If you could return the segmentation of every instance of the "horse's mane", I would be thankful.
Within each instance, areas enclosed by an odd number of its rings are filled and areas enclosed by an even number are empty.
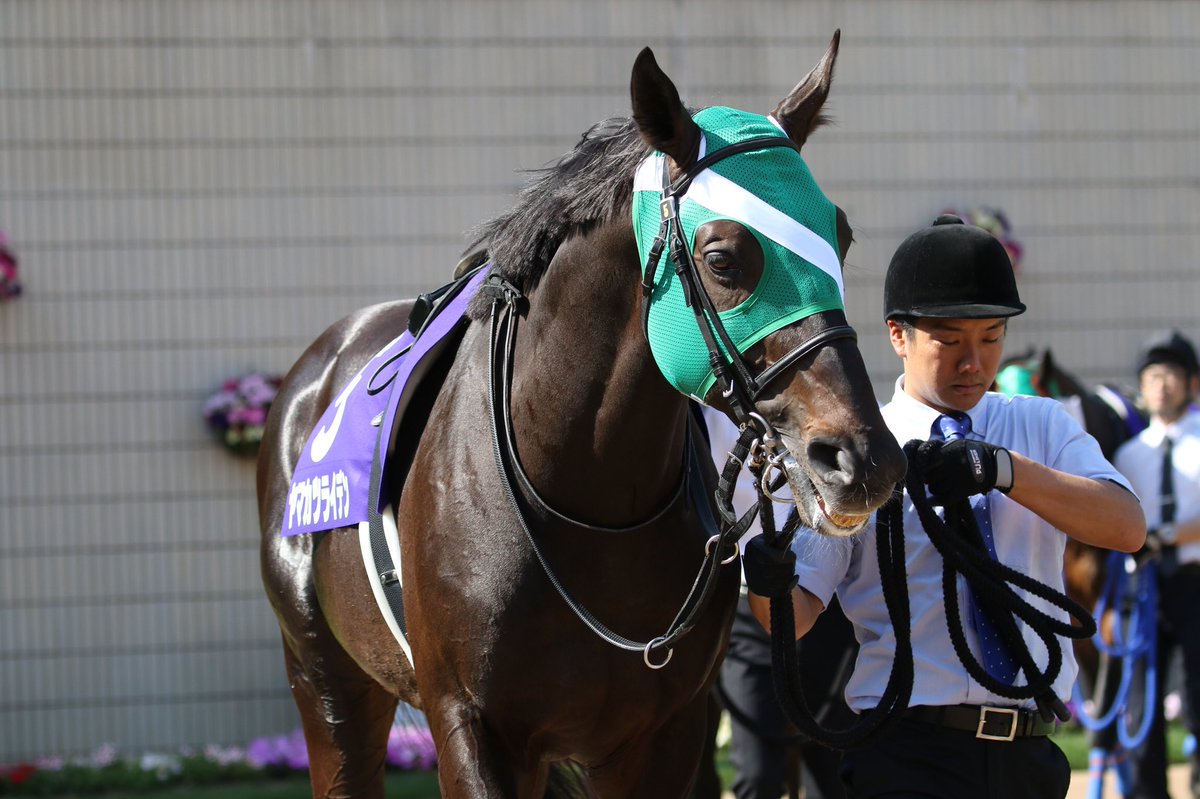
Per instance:
[[[630,213],[633,174],[637,165],[649,152],[631,118],[610,118],[592,126],[571,151],[549,166],[533,171],[534,177],[520,192],[513,208],[477,227],[470,250],[486,247],[494,264],[493,273],[500,274],[524,292],[536,286],[558,248],[570,235],[586,231],[613,218],[620,212]],[[475,296],[469,312],[476,319],[486,317],[489,305],[485,297]]]

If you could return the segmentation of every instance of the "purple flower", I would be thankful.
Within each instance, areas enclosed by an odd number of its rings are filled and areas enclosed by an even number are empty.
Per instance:
[[[407,770],[430,770],[436,766],[437,758],[431,732],[427,727],[411,726],[393,726],[389,734],[386,759],[388,764]]]
[[[302,729],[296,729],[289,735],[285,737],[283,753],[285,760],[285,765],[294,770],[307,770],[309,766],[308,752]]]
[[[307,751],[302,730],[298,729],[287,735],[271,736],[256,739],[248,745],[245,755],[246,762],[256,768],[276,767],[297,770],[306,770],[309,764]]]
[[[220,415],[226,414],[228,410],[238,404],[238,396],[232,392],[222,390],[208,399],[203,406],[203,412],[205,417],[210,419]]]
[[[210,429],[233,451],[245,454],[252,454],[261,440],[268,410],[276,395],[282,381],[282,377],[253,372],[242,376],[225,381],[221,389],[206,400],[203,406],[203,416]]]
[[[282,736],[269,736],[255,739],[246,747],[246,760],[252,767],[260,769],[282,764]]]

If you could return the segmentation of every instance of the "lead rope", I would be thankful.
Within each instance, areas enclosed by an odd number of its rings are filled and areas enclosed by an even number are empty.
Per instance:
[[[1105,587],[1097,602],[1095,616],[1100,619],[1111,607],[1118,617],[1113,626],[1113,640],[1110,644],[1098,633],[1093,636],[1093,642],[1104,657],[1094,693],[1097,709],[1094,714],[1087,712],[1081,686],[1076,682],[1074,694],[1080,723],[1091,732],[1099,733],[1115,727],[1117,740],[1125,750],[1136,749],[1144,742],[1154,715],[1150,709],[1157,690],[1157,564],[1153,559],[1139,564],[1131,554],[1111,552],[1107,562]],[[1132,730],[1130,700],[1136,674],[1145,681],[1140,694],[1146,698],[1138,726]],[[1121,676],[1110,695],[1102,686],[1117,673]]]
[[[1062,650],[1057,636],[1073,639],[1091,637],[1097,628],[1091,614],[1065,595],[991,558],[987,553],[968,499],[947,506],[944,520],[937,516],[916,463],[916,449],[922,441],[910,441],[903,449],[910,465],[904,483],[928,537],[943,558],[943,589],[949,636],[959,660],[973,678],[992,693],[1012,699],[1033,698],[1044,721],[1070,719],[1070,713],[1051,688],[1062,666]],[[867,745],[903,715],[911,696],[913,676],[910,614],[904,556],[902,492],[897,489],[876,515],[877,558],[883,596],[896,639],[896,654],[881,702],[848,730],[831,730],[816,723],[800,688],[794,641],[794,611],[790,596],[772,598],[770,605],[773,648],[773,670],[777,696],[785,713],[803,734],[823,745],[843,749]],[[957,575],[962,573],[977,598],[997,622],[1003,641],[1026,675],[1026,685],[1011,685],[990,676],[968,647],[958,600]],[[772,514],[762,513],[761,525],[769,543],[777,547],[790,546],[797,525],[790,517],[782,532],[775,534]],[[1041,639],[1049,655],[1045,670],[1038,667],[1015,620],[1019,618]],[[1077,624],[1056,619],[1037,609],[1013,590],[1015,585],[1065,611]],[[767,502],[760,492],[760,506]]]
[[[987,552],[969,501],[964,499],[945,508],[945,520],[938,517],[926,492],[919,470],[913,466],[919,441],[910,441],[904,448],[910,464],[906,485],[924,529],[943,558],[943,586],[950,639],[958,657],[973,679],[993,693],[1011,699],[1033,699],[1044,722],[1070,720],[1071,713],[1053,691],[1053,683],[1061,669],[1063,658],[1059,637],[1074,639],[1088,638],[1096,632],[1096,624],[1090,613],[1068,597],[1044,584],[997,561]],[[968,648],[958,597],[956,576],[963,573],[977,600],[996,622],[1002,640],[1026,676],[1026,685],[1013,685],[991,676]],[[1017,623],[1019,618],[1043,643],[1047,651],[1047,666],[1041,670],[1032,656]],[[1015,591],[1016,586],[1066,612],[1068,621],[1057,619],[1036,608]]]
[[[876,515],[877,560],[884,600],[896,639],[896,652],[886,686],[879,703],[848,728],[837,730],[822,726],[810,708],[801,685],[794,635],[794,610],[790,596],[771,598],[770,615],[772,642],[772,668],[777,698],[788,718],[808,738],[830,748],[847,749],[867,745],[885,731],[907,709],[913,685],[913,661],[911,643],[911,623],[905,562],[900,490],[896,490]],[[781,531],[776,534],[769,502],[760,492],[760,524],[769,544],[789,546],[799,523],[794,510]]]

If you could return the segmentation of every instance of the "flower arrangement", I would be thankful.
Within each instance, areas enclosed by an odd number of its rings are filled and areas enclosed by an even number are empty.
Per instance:
[[[941,213],[956,215],[969,224],[982,228],[990,233],[1001,242],[1008,254],[1015,274],[1019,274],[1023,248],[1020,242],[1013,237],[1010,223],[1005,213],[1000,208],[985,206],[977,206],[964,211],[960,211],[953,209],[946,209]]]
[[[208,427],[228,450],[237,455],[251,456],[256,454],[263,435],[268,410],[276,395],[283,377],[254,372],[227,381],[203,405],[203,417]]]
[[[201,750],[184,749],[178,752],[149,752],[138,755],[124,755],[112,744],[102,744],[92,754],[76,758],[47,757],[8,765],[0,764],[0,796],[28,796],[105,794],[114,791],[144,792],[174,787],[256,782],[280,778],[308,771],[309,762],[302,732],[297,729],[289,734],[256,738],[245,747],[208,745]],[[391,730],[387,746],[386,763],[393,770],[405,772],[429,772],[435,768],[437,760],[431,733],[421,717],[417,719],[397,719]]]
[[[18,279],[18,260],[15,254],[8,245],[4,233],[0,230],[0,302],[14,299],[21,294],[22,288]]]

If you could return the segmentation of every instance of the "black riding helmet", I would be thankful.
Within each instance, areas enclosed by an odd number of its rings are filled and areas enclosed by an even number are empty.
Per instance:
[[[1200,363],[1198,363],[1196,351],[1190,341],[1178,332],[1173,330],[1157,333],[1150,337],[1144,344],[1138,355],[1136,366],[1136,372],[1139,376],[1143,370],[1152,364],[1169,363],[1182,367],[1189,376],[1200,373]]]
[[[1006,318],[1023,313],[1027,308],[1020,300],[1009,255],[1002,244],[991,234],[980,228],[966,224],[957,216],[947,214],[938,217],[930,226],[914,233],[902,242],[891,259],[884,287],[885,318],[890,319],[900,316],[971,319],[984,318]]]

